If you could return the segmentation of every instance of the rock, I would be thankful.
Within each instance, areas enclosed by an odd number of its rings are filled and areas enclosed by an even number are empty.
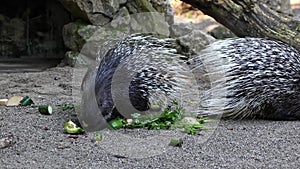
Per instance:
[[[171,36],[174,37],[180,37],[190,33],[191,32],[195,29],[195,26],[191,23],[176,23],[172,25],[170,30],[171,32]]]
[[[152,33],[158,35],[166,36],[166,37],[170,35],[169,29],[169,25],[165,20],[164,16],[159,13],[155,12],[157,13],[143,13],[135,14],[131,15],[131,23],[130,25],[131,29],[131,33]]]
[[[157,12],[162,13],[165,15],[165,20],[169,23],[167,24],[172,25],[174,22],[174,13],[173,9],[170,4],[169,0],[150,0],[150,2],[154,8]]]
[[[12,146],[16,143],[16,138],[12,135],[7,136],[2,138],[0,138],[0,149],[6,148]]]
[[[89,58],[96,58],[96,55],[105,53],[110,46],[115,44],[128,34],[137,33],[152,33],[166,37],[170,35],[169,28],[169,24],[173,23],[172,8],[167,0],[162,1],[160,0],[129,0],[115,1],[117,0],[107,1],[102,0],[100,1],[93,0],[89,1],[69,0],[59,0],[71,13],[76,18],[82,19],[83,21],[72,22],[64,26],[63,31],[63,37],[65,46],[75,52],[79,52]]]
[[[127,0],[119,0],[119,4],[122,5],[126,4],[127,2]]]
[[[70,49],[74,51],[80,51],[85,42],[85,40],[82,36],[78,34],[78,30],[81,28],[86,26],[86,24],[82,22],[73,22],[66,24],[63,28],[63,38],[65,46]]]
[[[172,10],[168,1],[164,1],[164,2],[152,0],[153,1],[143,0],[131,0],[126,3],[126,8],[129,13],[131,13],[130,26],[131,33],[148,33],[150,32],[156,34],[162,34],[168,36],[169,34],[169,25],[173,23],[173,19]]]
[[[129,33],[130,29],[130,25],[131,19],[129,12],[126,7],[122,7],[119,11],[114,17],[110,24],[112,27],[121,31]]]
[[[79,18],[98,26],[103,26],[109,23],[111,20],[116,18],[116,15],[119,15],[120,12],[123,13],[125,8],[128,12],[133,14],[153,12],[158,12],[164,15],[165,20],[170,24],[172,24],[174,19],[173,16],[173,10],[168,1],[166,0],[160,1],[162,0],[149,0],[151,1],[145,0],[121,0],[123,1],[113,0],[108,1],[104,0],[91,0],[87,1],[75,0],[59,0],[63,5],[75,18]],[[121,8],[120,10],[120,6],[124,6]]]
[[[182,47],[180,53],[185,53],[185,55],[193,55],[198,53],[206,46],[211,43],[215,41],[215,38],[200,30],[196,29],[196,27],[191,23],[176,23],[171,26],[170,30],[171,34],[171,37],[178,39],[179,43]]]
[[[91,23],[94,25],[98,25],[102,26],[110,22],[110,21],[119,9],[120,4],[119,4],[118,0],[109,0],[111,1],[103,0],[91,0],[87,1],[75,0],[59,0],[62,4],[75,18],[79,18]]]
[[[89,58],[94,60],[96,59],[98,55],[103,56],[104,56],[106,52],[114,46],[120,41],[124,39],[128,34],[118,30],[118,29],[109,28],[105,28],[98,26],[95,29],[94,33],[89,37],[91,38],[86,39],[86,42],[82,48],[80,52],[80,54],[84,55]],[[87,26],[86,28],[82,28],[85,29],[89,29]],[[82,31],[84,30],[79,30]]]
[[[125,37],[126,37],[126,33],[121,31],[116,28],[107,28],[99,26],[91,25],[87,25],[81,22],[74,22],[68,24],[64,26],[63,33],[63,37],[65,44],[65,46],[74,52],[80,53],[85,59],[83,60],[95,60],[97,57],[97,55],[104,55],[108,49],[113,47],[117,43]],[[67,60],[70,60],[72,53],[66,53]],[[72,60],[69,65],[73,65]]]
[[[69,51],[65,53],[65,58],[64,58],[67,65],[68,65],[72,67],[73,67],[75,66],[78,55],[78,52],[73,51]]]
[[[223,39],[235,37],[237,36],[231,31],[227,28],[223,26],[219,26],[213,29],[209,32],[207,32],[215,38],[218,39]]]
[[[155,8],[153,8],[152,4],[147,0],[131,0],[126,3],[126,6],[130,13],[137,14],[135,13],[151,12],[156,12]]]

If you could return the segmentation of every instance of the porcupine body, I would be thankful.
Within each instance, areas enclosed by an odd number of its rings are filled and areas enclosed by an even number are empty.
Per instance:
[[[94,85],[88,86],[84,88],[85,98],[86,104],[84,109],[88,111],[90,107],[89,95],[95,95],[97,107],[105,121],[109,121],[119,116],[127,116],[138,111],[144,112],[150,108],[151,104],[165,101],[169,102],[174,99],[187,100],[198,99],[202,107],[184,106],[193,109],[198,109],[199,114],[222,114],[226,117],[235,119],[252,118],[257,118],[279,120],[295,120],[300,119],[300,95],[299,88],[300,84],[299,79],[300,63],[298,51],[291,47],[283,43],[259,38],[242,38],[217,41],[189,60],[191,69],[187,68],[184,61],[181,60],[176,52],[173,41],[167,41],[158,39],[152,36],[133,35],[118,43],[116,47],[108,51],[106,55],[101,59],[93,75],[84,81],[87,83],[94,81]],[[198,94],[198,87],[193,80],[193,75],[197,79],[204,76],[208,76],[212,87],[207,92],[210,97],[202,97],[205,99],[199,99]],[[197,70],[204,65],[208,74],[197,74],[202,71]],[[183,97],[184,94],[187,98]]]
[[[165,104],[169,104],[174,98],[179,102],[182,100],[188,100],[185,96],[189,97],[198,93],[192,93],[197,90],[197,83],[193,78],[189,68],[186,64],[186,60],[180,59],[181,55],[177,54],[175,39],[159,39],[151,35],[146,35],[136,34],[128,37],[120,42],[112,49],[107,52],[105,56],[101,58],[96,69],[95,75],[90,76],[83,81],[87,85],[94,80],[94,85],[88,86],[83,88],[85,106],[84,111],[89,111],[90,106],[90,95],[94,92],[98,108],[105,120],[109,121],[121,116],[130,117],[130,115],[137,112],[142,113],[149,110],[152,105],[160,105],[163,109]],[[197,97],[191,97],[193,100]]]
[[[258,38],[238,38],[218,41],[212,44],[202,51],[198,56],[194,57],[190,60],[194,66],[193,71],[196,71],[198,64],[203,63],[207,69],[208,75],[212,85],[209,91],[210,98],[202,100],[202,104],[207,113],[218,114],[223,113],[223,117],[235,119],[251,118],[256,118],[278,120],[295,120],[300,119],[300,56],[297,50],[281,42],[274,41]]]

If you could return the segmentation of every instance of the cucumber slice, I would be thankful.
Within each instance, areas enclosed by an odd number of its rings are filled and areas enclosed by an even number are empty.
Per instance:
[[[42,105],[38,107],[39,112],[42,114],[47,115],[51,115],[53,111],[52,107],[49,105]]]
[[[32,99],[28,96],[25,96],[20,102],[22,106],[27,106],[33,104],[33,103]]]

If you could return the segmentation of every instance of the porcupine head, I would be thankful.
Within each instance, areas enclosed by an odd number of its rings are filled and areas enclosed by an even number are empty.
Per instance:
[[[95,67],[89,70],[83,82],[82,92],[83,104],[82,115],[91,116],[92,127],[97,129],[102,128],[106,125],[106,122],[118,117],[122,117],[131,118],[131,114],[136,113],[146,114],[153,113],[161,113],[164,108],[174,100],[175,100],[189,113],[196,109],[198,102],[198,90],[197,83],[185,60],[181,59],[182,55],[178,54],[176,48],[176,42],[172,39],[159,39],[151,35],[144,35],[136,34],[125,39],[118,44],[112,49],[107,52],[105,56],[100,56],[101,58]]]

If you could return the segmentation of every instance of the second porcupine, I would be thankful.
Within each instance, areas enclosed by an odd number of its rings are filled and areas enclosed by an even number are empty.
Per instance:
[[[193,71],[197,70],[197,66],[200,62],[204,64],[208,72],[211,81],[212,87],[209,91],[211,95],[210,99],[204,100],[202,104],[208,113],[217,114],[223,113],[223,117],[234,119],[255,118],[278,120],[300,120],[300,56],[297,50],[284,43],[260,38],[239,38],[237,39],[229,39],[216,42],[212,44],[201,52],[198,56],[192,58],[191,61],[194,65]]]
[[[203,76],[203,74],[197,74],[198,65],[204,64],[208,72],[207,74],[211,81],[212,87],[209,91],[211,97],[200,101],[204,110],[198,111],[201,113],[222,114],[226,117],[239,119],[246,118],[257,118],[279,120],[293,120],[300,119],[299,104],[300,106],[299,93],[299,77],[300,66],[299,53],[293,48],[283,43],[259,38],[240,38],[219,41],[212,44],[197,55],[190,59],[191,66],[195,76]],[[110,92],[113,75],[122,62],[126,62],[124,58],[132,58],[136,64],[123,64],[126,66],[130,65],[127,70],[132,72],[134,66],[143,63],[147,64],[148,60],[139,60],[145,51],[140,49],[143,45],[147,48],[149,44],[141,44],[135,47],[125,43],[119,43],[115,49],[110,50],[97,69],[95,85],[95,92],[98,106],[104,118],[108,121],[118,117],[119,113],[115,106],[114,101]],[[149,92],[153,91],[153,86],[157,91],[170,92],[175,88],[181,87],[189,83],[189,81],[182,83],[184,85],[175,85],[186,78],[173,78],[167,75],[166,78],[160,78],[156,75],[168,67],[163,67],[159,70],[151,69],[151,66],[139,71],[135,70],[134,73],[139,72],[130,83],[129,88],[129,96],[133,106],[140,111],[144,111],[149,109]],[[166,46],[161,47],[162,43],[150,43],[154,50],[166,49]],[[157,60],[153,64],[166,60]],[[142,53],[132,52],[141,50]],[[173,69],[168,69],[169,73]],[[182,69],[174,69],[173,71],[178,70]],[[128,89],[120,89],[125,91]],[[173,53],[169,51],[168,54]]]

